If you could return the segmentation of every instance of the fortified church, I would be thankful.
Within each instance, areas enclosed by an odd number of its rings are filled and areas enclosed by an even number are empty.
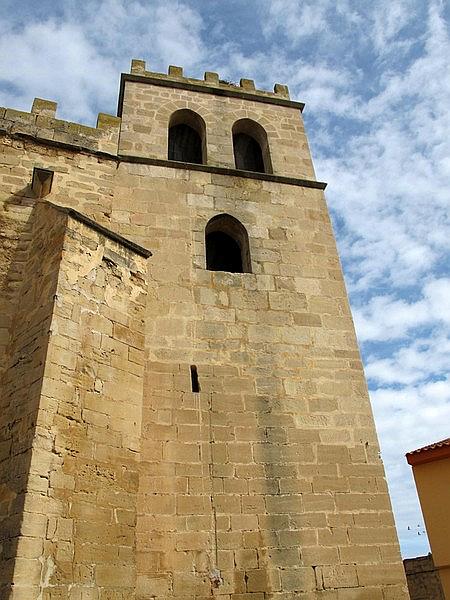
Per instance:
[[[362,366],[324,194],[325,184],[316,180],[301,117],[303,104],[290,100],[287,87],[276,83],[273,93],[257,90],[252,80],[242,79],[238,87],[207,71],[203,80],[187,78],[180,67],[169,67],[168,75],[147,71],[144,61],[132,60],[131,74],[122,74],[117,117],[100,114],[95,129],[57,119],[55,102],[36,98],[30,113],[0,108],[0,553],[0,599],[5,600],[269,600],[407,600],[406,584]]]

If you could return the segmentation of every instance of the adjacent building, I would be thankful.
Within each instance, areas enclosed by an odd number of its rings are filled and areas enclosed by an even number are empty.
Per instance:
[[[450,438],[426,446],[410,452],[406,455],[408,463],[412,466],[415,481],[431,548],[434,565],[439,574],[445,599],[450,600]]]

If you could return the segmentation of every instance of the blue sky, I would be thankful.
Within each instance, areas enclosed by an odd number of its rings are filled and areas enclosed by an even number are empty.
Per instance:
[[[450,57],[449,4],[435,0],[374,0],[370,3],[347,0],[223,0],[167,2],[157,0],[41,1],[0,0],[0,105],[29,110],[35,96],[59,101],[59,117],[94,125],[98,111],[115,114],[120,71],[128,72],[131,58],[145,58],[149,70],[165,72],[169,64],[184,66],[186,75],[201,78],[205,70],[218,71],[222,78],[237,81],[242,77],[254,78],[258,87],[271,90],[274,82],[288,83],[293,98],[307,103],[304,115],[318,178],[329,182],[327,193],[363,356],[403,554],[412,557],[429,551],[411,472],[404,458],[405,452],[450,435],[450,275],[449,271],[450,239]]]

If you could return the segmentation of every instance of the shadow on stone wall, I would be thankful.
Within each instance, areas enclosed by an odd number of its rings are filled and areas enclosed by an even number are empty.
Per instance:
[[[26,490],[34,489],[39,493],[40,481],[30,480],[31,451],[36,435],[36,424],[50,330],[62,238],[52,240],[52,245],[48,244],[44,234],[52,227],[39,217],[39,203],[30,199],[31,191],[25,188],[23,197],[15,196],[6,201],[2,219],[6,219],[11,236],[7,256],[10,265],[4,277],[1,295],[4,320],[9,327],[9,341],[6,345],[2,359],[3,370],[0,374],[0,554],[1,560],[0,583],[0,598],[9,598],[15,582],[31,582],[40,575],[38,560],[32,561],[36,571],[30,569],[31,563],[23,558],[19,549],[21,536],[34,537],[41,540],[45,537],[45,514],[40,515],[43,519],[31,521],[33,530],[23,531],[24,510],[37,510],[26,506]]]

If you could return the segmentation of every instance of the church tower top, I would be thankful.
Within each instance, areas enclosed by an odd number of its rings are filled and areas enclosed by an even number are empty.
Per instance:
[[[287,85],[275,83],[273,92],[256,89],[254,79],[240,78],[239,85],[220,78],[218,73],[206,71],[202,80],[184,76],[183,67],[170,65],[166,74],[146,70],[146,61],[132,58],[130,74],[122,74],[117,115],[121,116],[122,112],[124,86],[126,81],[131,81],[187,90],[237,98],[292,107],[303,111],[305,103],[290,100],[289,90]]]

